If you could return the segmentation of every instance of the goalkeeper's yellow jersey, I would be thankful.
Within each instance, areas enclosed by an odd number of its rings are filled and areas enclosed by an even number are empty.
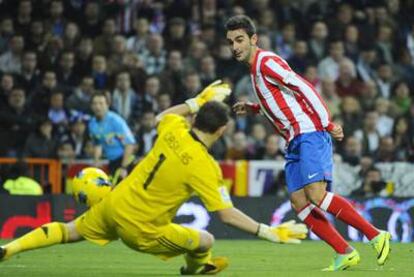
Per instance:
[[[190,129],[189,125],[185,118],[177,115],[169,114],[162,118],[157,128],[158,136],[152,149],[146,156],[134,169],[129,176],[118,185],[109,195],[114,219],[121,226],[131,224],[145,232],[152,233],[159,227],[171,222],[180,206],[193,195],[197,195],[210,212],[232,207],[232,203],[223,180],[221,170],[218,164],[208,152],[208,150]]]

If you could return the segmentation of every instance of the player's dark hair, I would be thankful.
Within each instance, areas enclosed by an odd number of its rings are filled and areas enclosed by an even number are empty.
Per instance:
[[[229,18],[225,24],[225,27],[226,31],[231,31],[239,29],[244,29],[248,36],[251,37],[255,34],[256,34],[256,28],[251,18],[247,16],[243,15],[239,15]]]
[[[193,127],[201,131],[208,133],[212,133],[216,132],[219,128],[225,125],[228,121],[230,116],[230,112],[228,106],[220,102],[214,101],[210,101],[203,105],[197,113]]]
[[[103,97],[106,101],[106,102],[109,106],[110,100],[108,99],[108,95],[103,91],[98,91],[94,93],[91,98],[90,103],[92,103],[95,98],[98,97]]]

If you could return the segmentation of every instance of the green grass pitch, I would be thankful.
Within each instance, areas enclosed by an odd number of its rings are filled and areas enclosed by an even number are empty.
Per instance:
[[[302,277],[335,275],[336,276],[414,276],[414,244],[392,244],[391,258],[382,269],[376,265],[374,252],[368,244],[352,243],[360,252],[362,260],[359,265],[345,272],[331,273],[321,272],[320,269],[328,265],[333,255],[333,251],[321,242],[305,242],[300,245],[282,245],[256,240],[217,240],[214,249],[214,254],[218,256],[227,256],[230,260],[230,266],[219,275],[224,276],[298,276]],[[177,276],[183,261],[183,257],[177,257],[166,262],[152,256],[135,252],[126,247],[121,242],[114,242],[105,247],[97,246],[87,242],[61,245],[20,254],[0,264],[0,276],[28,276],[33,277],[42,276],[90,276],[94,277],[109,276]]]

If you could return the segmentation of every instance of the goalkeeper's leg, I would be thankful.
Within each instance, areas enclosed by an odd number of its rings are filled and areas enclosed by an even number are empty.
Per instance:
[[[228,266],[228,262],[227,258],[223,257],[216,257],[212,258],[211,249],[214,243],[214,237],[209,233],[204,231],[200,231],[200,239],[199,246],[195,249],[186,253],[185,256],[186,266],[181,268],[181,275],[206,274],[215,274],[223,270]]]
[[[29,250],[41,248],[63,243],[72,242],[78,241],[83,239],[76,230],[74,222],[67,223],[53,222],[44,225],[5,245],[0,247],[0,261],[8,258],[18,253]]]

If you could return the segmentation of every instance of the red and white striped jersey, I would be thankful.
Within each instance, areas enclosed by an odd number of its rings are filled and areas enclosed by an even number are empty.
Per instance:
[[[298,135],[309,132],[326,130],[330,131],[334,126],[331,122],[329,112],[325,103],[313,86],[290,68],[286,61],[274,53],[259,49],[256,54],[254,61],[251,67],[251,77],[255,93],[259,101],[260,110],[272,123],[280,135],[288,142]]]

